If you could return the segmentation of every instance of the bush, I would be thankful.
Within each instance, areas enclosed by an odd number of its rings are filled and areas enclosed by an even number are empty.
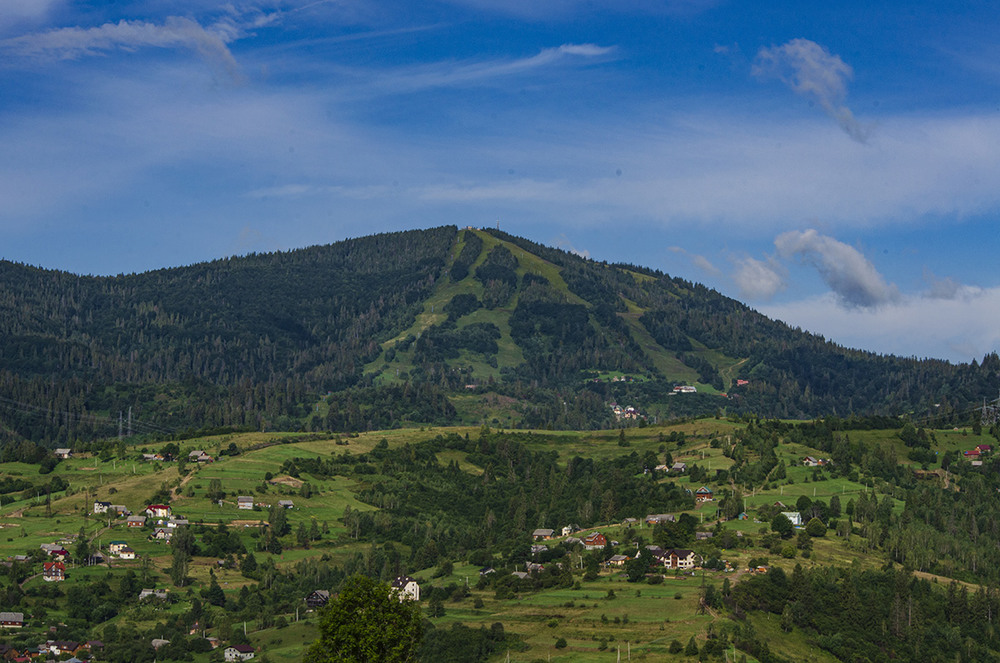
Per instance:
[[[560,638],[555,642],[555,647],[558,649],[562,649],[567,647],[567,642],[564,638]]]

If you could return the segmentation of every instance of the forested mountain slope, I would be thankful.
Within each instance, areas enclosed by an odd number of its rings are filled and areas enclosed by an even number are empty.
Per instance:
[[[634,404],[644,415],[668,417],[728,409],[777,416],[896,414],[923,410],[933,402],[943,414],[967,412],[970,406],[996,393],[1000,363],[995,354],[972,366],[884,356],[846,349],[769,319],[713,290],[642,267],[599,263],[502,233],[449,227],[378,235],[281,253],[251,255],[140,274],[93,278],[0,261],[0,439],[58,445],[116,435],[120,412],[134,411],[134,433],[224,426],[260,429],[358,429],[482,419],[478,400],[505,403],[510,424],[581,428],[615,424],[610,403]],[[670,395],[677,384],[696,385],[699,393]]]

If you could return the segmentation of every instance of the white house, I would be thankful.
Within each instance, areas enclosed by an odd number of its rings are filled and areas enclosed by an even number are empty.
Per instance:
[[[249,645],[231,645],[224,650],[224,660],[228,662],[243,661],[254,658],[255,652],[254,648]]]
[[[802,518],[800,512],[782,512],[782,515],[784,515],[791,521],[792,525],[797,527],[802,525]]]
[[[400,576],[393,580],[391,584],[392,588],[396,591],[401,602],[408,597],[414,601],[420,601],[420,587],[416,580],[408,576]]]

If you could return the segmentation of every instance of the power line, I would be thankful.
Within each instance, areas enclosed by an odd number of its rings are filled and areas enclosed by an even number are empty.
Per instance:
[[[11,399],[0,396],[0,406],[32,416],[47,416],[58,415],[65,418],[96,427],[101,426],[114,428],[115,424],[120,420],[93,413],[76,413],[69,411],[40,406]],[[142,421],[132,418],[130,407],[128,424],[129,436],[135,432],[171,434],[177,432],[176,428]]]

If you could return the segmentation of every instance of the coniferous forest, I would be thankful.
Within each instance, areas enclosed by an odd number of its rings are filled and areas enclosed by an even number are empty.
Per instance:
[[[765,317],[711,289],[635,265],[606,265],[502,233],[448,227],[379,235],[287,252],[233,257],[196,265],[113,277],[82,276],[0,261],[0,435],[8,447],[27,441],[50,447],[126,434],[179,435],[196,430],[366,430],[415,423],[502,423],[514,426],[578,429],[608,427],[617,421],[608,403],[634,405],[649,421],[720,412],[790,417],[922,414],[932,406],[940,420],[966,423],[970,407],[995,393],[1000,361],[995,354],[969,365],[891,356],[847,349]],[[468,394],[506,404],[498,416],[491,408],[460,407]],[[695,385],[697,392],[674,397],[676,385]]]

